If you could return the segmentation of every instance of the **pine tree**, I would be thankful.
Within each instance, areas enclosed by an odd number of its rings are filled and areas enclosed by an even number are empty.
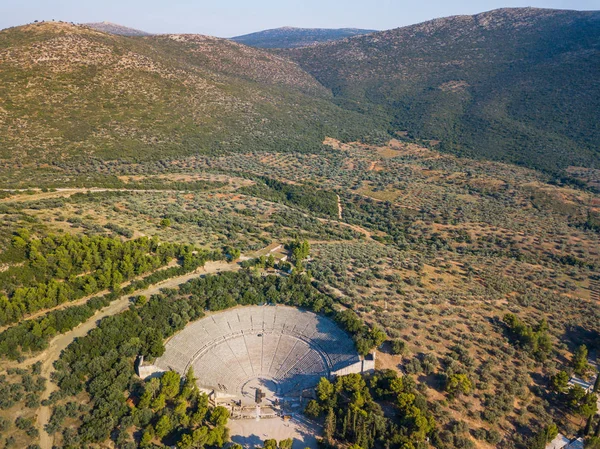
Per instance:
[[[342,427],[341,437],[343,440],[346,436],[348,422],[350,414],[350,409],[348,409],[346,414],[345,415],[343,420]]]
[[[587,362],[588,352],[588,348],[584,345],[580,345],[576,350],[573,357],[573,366],[575,373],[580,375],[584,375],[587,370],[588,370],[589,366]]]
[[[162,393],[161,393],[153,400],[151,405],[154,410],[158,412],[159,411],[163,409],[166,405],[166,396]]]
[[[169,417],[169,415],[164,415],[162,416],[161,416],[156,425],[155,429],[155,433],[157,437],[162,438],[166,436],[171,430],[172,426],[171,421]]]
[[[161,393],[165,395],[169,399],[174,398],[179,392],[181,379],[179,374],[174,371],[167,371],[161,378]]]
[[[187,398],[197,388],[196,383],[197,380],[192,366],[190,366],[186,374],[185,379],[184,385],[181,393],[184,398]]]
[[[329,408],[326,418],[324,426],[324,439],[328,445],[332,445],[334,440],[334,436],[336,427],[336,419],[333,408]]]
[[[587,420],[586,425],[584,429],[584,436],[587,436],[590,432],[592,427],[593,419],[593,415],[590,415]]]

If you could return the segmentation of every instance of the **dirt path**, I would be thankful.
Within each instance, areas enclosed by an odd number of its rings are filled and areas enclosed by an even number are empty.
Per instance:
[[[62,303],[52,308],[44,309],[24,317],[17,323],[13,323],[0,327],[0,332],[1,332],[11,327],[26,321],[38,318],[45,315],[50,312],[84,304],[90,299],[94,297],[100,297],[107,294],[111,291],[107,289],[89,295],[74,301]],[[176,258],[166,265],[152,272],[148,272],[138,276],[129,281],[122,283],[120,288],[124,288],[134,281],[140,280],[149,275],[170,268],[177,266],[178,262]]]
[[[6,271],[11,268],[13,267],[17,267],[24,266],[25,264],[25,262],[20,262],[18,263],[12,264],[8,264],[8,263],[0,265],[0,273]]]
[[[341,221],[333,220],[322,218],[315,218],[318,220],[323,223],[333,223],[338,224],[341,226],[349,228],[359,233],[361,233],[365,235],[368,240],[371,240],[372,234],[371,232],[364,228],[360,226],[351,224]],[[312,217],[310,218],[314,218],[316,217]]]
[[[336,195],[337,199],[338,212],[338,216],[339,220],[342,220],[342,216],[343,210],[341,202],[341,199],[339,195]]]
[[[48,379],[46,390],[41,394],[41,400],[48,399],[53,392],[58,390],[58,386],[50,381],[54,362],[58,360],[63,350],[67,348],[75,339],[85,336],[90,330],[94,329],[103,318],[117,314],[127,309],[133,297],[141,295],[149,296],[160,293],[161,288],[174,288],[192,279],[205,275],[228,271],[235,271],[240,269],[239,265],[235,263],[220,262],[207,262],[204,267],[198,269],[194,272],[169,279],[131,295],[122,297],[99,311],[88,320],[67,333],[59,335],[51,340],[47,349],[33,358],[27,359],[22,365],[27,366],[38,361],[42,361],[41,375]],[[37,413],[37,426],[40,436],[40,449],[53,449],[54,437],[46,433],[44,427],[49,421],[51,414],[51,406],[41,406]]]
[[[43,192],[38,189],[0,189],[0,191],[17,192],[24,192],[9,197],[0,199],[0,203],[9,202],[29,201],[43,199],[64,197],[68,197],[78,193],[90,193],[105,192],[140,192],[145,193],[152,192],[173,193],[178,192],[183,193],[188,192],[184,190],[166,189],[138,189],[116,188],[58,188],[51,191]],[[33,191],[33,194],[23,193],[28,191]]]

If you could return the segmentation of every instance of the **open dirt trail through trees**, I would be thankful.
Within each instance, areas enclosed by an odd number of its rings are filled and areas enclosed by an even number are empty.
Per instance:
[[[38,355],[23,362],[23,366],[28,366],[38,361],[42,361],[41,375],[48,379],[46,389],[41,396],[41,400],[48,399],[52,393],[58,389],[57,385],[50,381],[51,375],[54,369],[53,364],[60,356],[63,350],[67,348],[75,339],[85,336],[90,330],[94,329],[103,318],[117,314],[127,309],[131,303],[132,297],[142,295],[149,297],[159,293],[161,289],[174,288],[192,279],[205,275],[228,271],[235,271],[241,268],[238,263],[216,262],[207,262],[204,266],[191,273],[169,279],[145,289],[123,297],[114,301],[106,307],[100,310],[93,316],[85,322],[68,332],[57,336],[50,341],[48,348]],[[51,406],[41,406],[37,413],[37,427],[39,431],[41,449],[53,449],[54,437],[46,432],[44,427],[48,423],[51,413]]]

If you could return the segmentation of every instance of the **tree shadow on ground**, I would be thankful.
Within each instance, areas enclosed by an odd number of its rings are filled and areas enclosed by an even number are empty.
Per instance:
[[[245,448],[251,449],[257,447],[262,447],[263,443],[262,439],[256,434],[253,434],[249,436],[242,436],[238,435],[230,437],[233,443],[239,444]]]

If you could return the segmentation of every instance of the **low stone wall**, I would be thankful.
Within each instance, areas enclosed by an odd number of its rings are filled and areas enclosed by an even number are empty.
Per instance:
[[[333,376],[342,376],[350,374],[358,373],[359,374],[363,372],[363,362],[361,359],[360,361],[340,369],[332,373]]]
[[[143,365],[138,367],[138,376],[144,380],[147,380],[156,377],[160,377],[165,371],[161,368],[154,365]]]
[[[152,365],[144,365],[144,357],[141,355],[137,357],[134,365],[136,373],[141,379],[146,380],[156,377],[160,377],[166,371],[158,366]]]
[[[332,371],[332,376],[340,376],[357,373],[358,374],[364,373],[371,372],[375,370],[375,352],[365,357],[361,357],[361,359],[357,362],[333,372]]]

